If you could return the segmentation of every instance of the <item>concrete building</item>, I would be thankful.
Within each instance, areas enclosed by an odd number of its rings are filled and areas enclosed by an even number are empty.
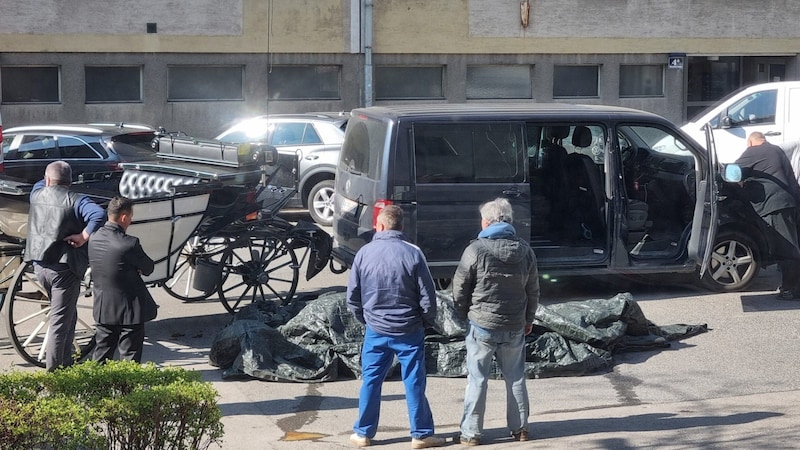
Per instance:
[[[738,87],[762,81],[798,79],[800,1],[772,0],[753,2],[706,0],[109,0],[100,3],[76,0],[0,0],[0,106],[6,127],[43,122],[127,121],[147,123],[210,138],[236,118],[265,113],[348,110],[358,106],[403,102],[482,102],[493,101],[597,103],[627,106],[656,112],[679,123]]]

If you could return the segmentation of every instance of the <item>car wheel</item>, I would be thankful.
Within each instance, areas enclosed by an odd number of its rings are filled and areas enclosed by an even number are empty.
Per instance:
[[[311,190],[309,194],[307,203],[310,216],[317,223],[324,226],[328,226],[332,225],[333,215],[334,185],[334,180],[323,180],[316,184]]]
[[[751,284],[758,274],[760,267],[755,243],[743,233],[736,231],[724,231],[717,235],[713,248],[708,268],[701,280],[702,284],[713,291],[740,291],[745,289]]]

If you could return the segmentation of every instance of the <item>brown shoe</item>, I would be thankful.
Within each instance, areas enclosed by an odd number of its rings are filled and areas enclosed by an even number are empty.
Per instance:
[[[515,433],[512,433],[512,436],[515,441],[528,441],[528,433],[526,429],[522,429]]]
[[[476,446],[480,445],[479,439],[476,437],[469,438],[461,436],[460,439],[460,444],[464,446]]]

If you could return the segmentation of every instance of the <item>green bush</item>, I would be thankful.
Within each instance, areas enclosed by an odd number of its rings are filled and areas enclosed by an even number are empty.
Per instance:
[[[209,383],[202,382],[199,373],[173,368],[158,369],[154,364],[143,365],[126,361],[110,361],[104,364],[90,361],[53,372],[12,372],[0,374],[0,449],[118,449],[122,450],[165,449],[206,449],[213,443],[220,443],[223,433],[222,416],[216,402],[218,394]]]

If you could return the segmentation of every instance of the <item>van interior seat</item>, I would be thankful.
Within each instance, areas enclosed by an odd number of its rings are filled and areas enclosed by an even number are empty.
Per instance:
[[[579,232],[581,238],[591,240],[596,236],[601,239],[605,230],[605,200],[603,174],[601,170],[588,155],[576,152],[566,155],[564,163],[568,179],[567,200],[569,216],[579,223],[570,224],[567,228],[568,232],[572,234]],[[576,126],[573,131],[572,145],[578,148],[585,148],[592,144],[592,133],[586,126]]]

